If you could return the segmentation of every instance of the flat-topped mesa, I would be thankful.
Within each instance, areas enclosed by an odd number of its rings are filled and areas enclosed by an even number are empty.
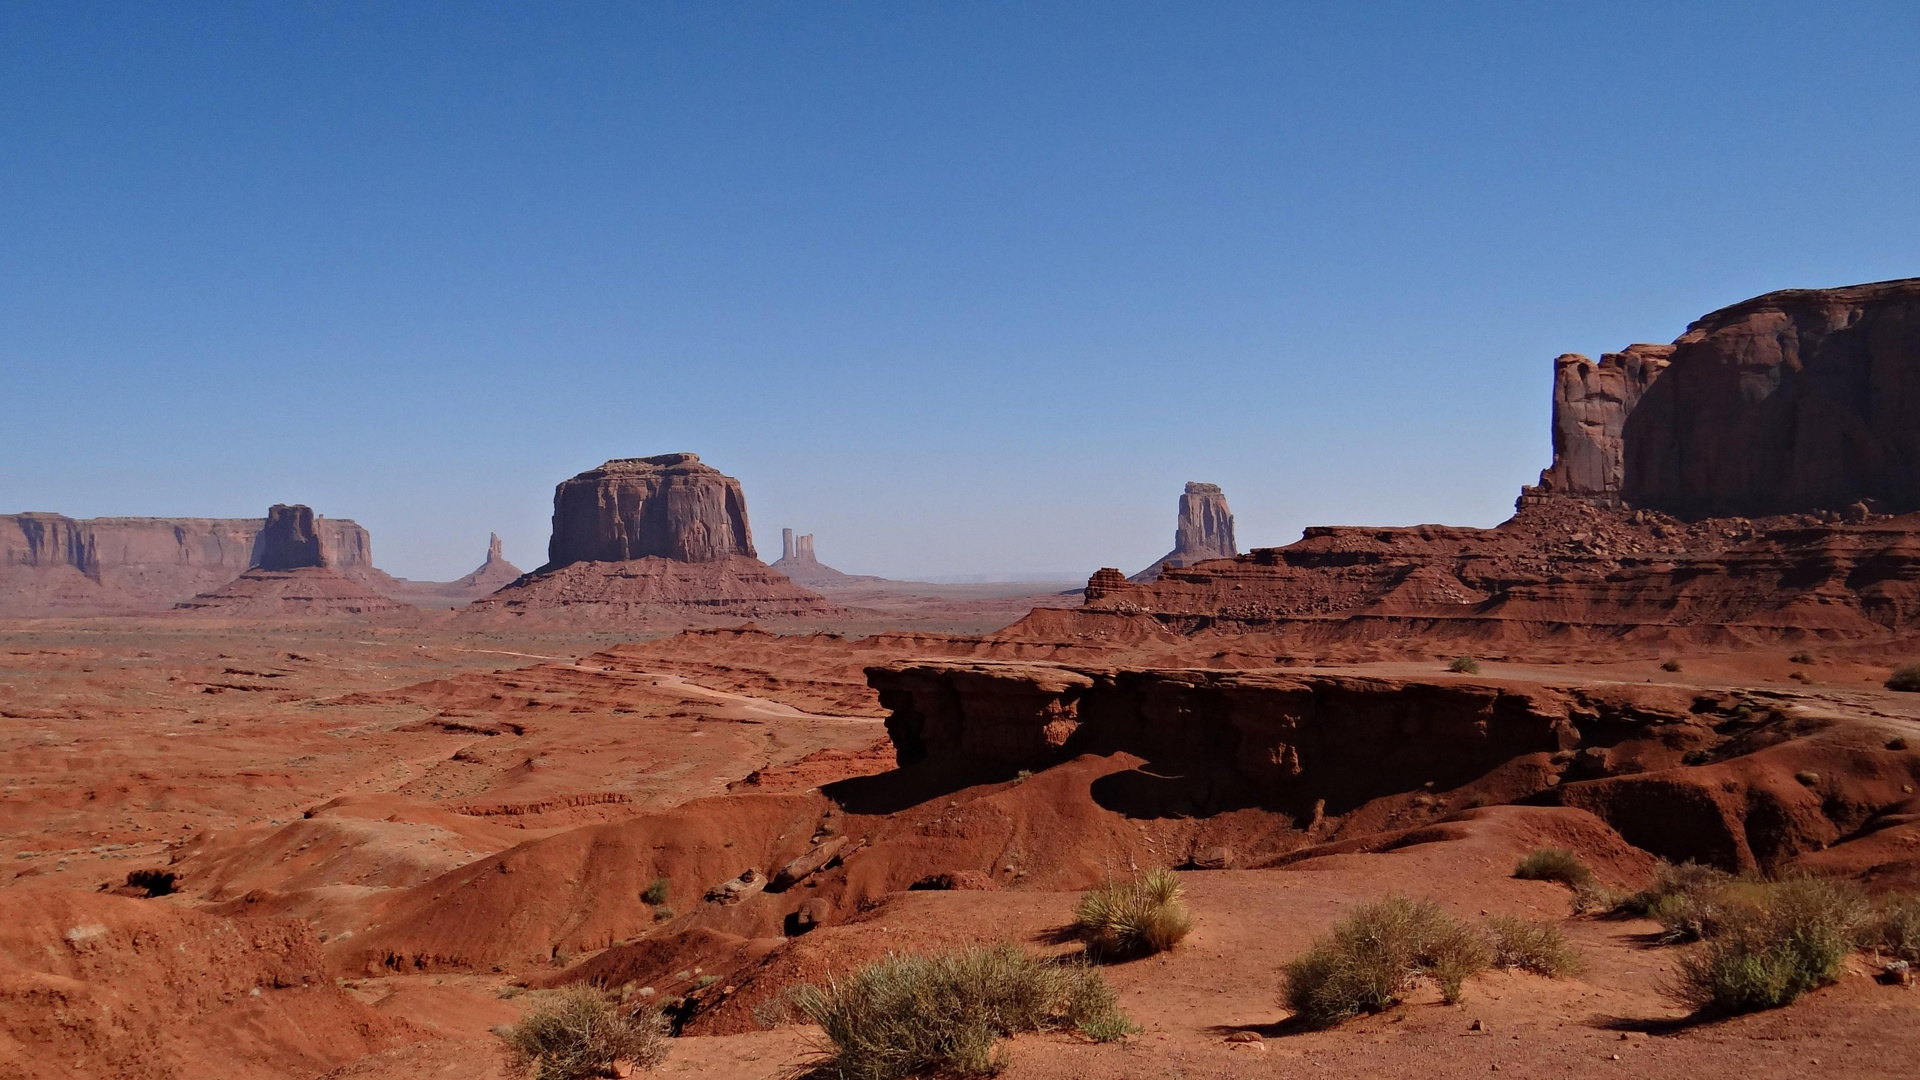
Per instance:
[[[1189,566],[1208,559],[1231,558],[1238,554],[1234,531],[1234,519],[1219,485],[1188,481],[1179,500],[1174,548],[1154,564],[1133,577],[1135,581],[1152,582],[1164,568]]]
[[[556,569],[577,562],[616,562],[652,557],[699,563],[723,561],[733,557],[755,557],[744,498],[739,481],[701,463],[696,453],[677,453],[650,457],[614,459],[557,485],[548,563],[542,570]]]

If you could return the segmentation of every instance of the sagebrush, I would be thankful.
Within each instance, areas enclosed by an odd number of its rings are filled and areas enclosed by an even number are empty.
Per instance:
[[[1557,881],[1577,890],[1591,886],[1594,880],[1591,872],[1572,851],[1562,848],[1541,848],[1533,851],[1519,861],[1513,873],[1514,878],[1534,880]]]
[[[1134,882],[1110,882],[1085,892],[1075,908],[1074,931],[1085,941],[1094,957],[1122,959],[1159,952],[1173,947],[1191,931],[1192,921],[1184,902],[1182,888],[1176,875],[1165,869],[1155,869]]]
[[[1136,1029],[1119,1009],[1117,996],[1096,969],[1082,962],[1062,963],[1031,955],[1008,943],[944,954],[891,956],[823,986],[803,985],[792,991],[791,1002],[823,1030],[832,1047],[815,1074],[833,1080],[887,1080],[929,1073],[952,1076],[990,1076],[1006,1065],[1002,1039],[1021,1032],[1072,1029],[1099,1041],[1115,1040]]]
[[[1559,927],[1507,916],[1495,916],[1486,920],[1486,930],[1492,946],[1492,964],[1496,967],[1518,969],[1549,977],[1557,977],[1574,974],[1582,968],[1580,957]]]
[[[1722,892],[1718,921],[1706,931],[1706,940],[1681,958],[1677,982],[1669,989],[1673,997],[1704,1012],[1730,1014],[1779,1007],[1836,978],[1845,959],[1871,925],[1871,913],[1858,887],[1846,882],[1810,877],[1764,883],[1740,882]]]
[[[1885,683],[1887,689],[1905,692],[1920,692],[1920,663],[1904,665],[1895,669]]]
[[[576,987],[541,1005],[516,1024],[498,1031],[507,1044],[511,1068],[522,1076],[530,1074],[536,1080],[572,1080],[611,1075],[615,1061],[626,1061],[647,1069],[665,1059],[669,1045],[668,1023],[656,1008],[629,1009],[615,1005],[603,994],[588,987]]]
[[[1452,918],[1431,900],[1391,896],[1359,907],[1284,967],[1284,997],[1296,1017],[1308,1026],[1327,1027],[1364,1012],[1381,1012],[1395,1005],[1419,975],[1433,977],[1448,1003],[1459,1001],[1465,980],[1492,963],[1492,951],[1484,935]]]

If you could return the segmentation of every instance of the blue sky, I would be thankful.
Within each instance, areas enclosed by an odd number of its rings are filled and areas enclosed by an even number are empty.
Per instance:
[[[816,534],[821,559],[848,571],[904,576],[1138,569],[1167,549],[1182,481],[1224,484],[1245,546],[1287,543],[1313,523],[1497,523],[1546,461],[1550,358],[1674,338],[1693,317],[1763,291],[1920,275],[1920,5],[1901,4],[807,4],[33,4],[0,5],[0,512],[246,516],[290,500],[369,526],[380,566],[409,577],[453,577],[476,564],[491,530],[523,568],[543,562],[553,484],[606,458],[688,450],[743,480],[764,555],[787,524]]]

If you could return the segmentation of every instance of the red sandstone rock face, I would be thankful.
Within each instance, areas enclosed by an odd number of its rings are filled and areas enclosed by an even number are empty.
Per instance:
[[[1634,345],[1620,353],[1604,353],[1598,365],[1581,354],[1564,354],[1556,359],[1552,415],[1553,463],[1540,477],[1539,492],[1579,497],[1605,505],[1619,505],[1624,471],[1624,430],[1626,421],[1654,380],[1666,369],[1673,346]]]
[[[269,509],[260,537],[255,565],[258,569],[283,571],[328,565],[313,511],[308,506],[276,504]]]
[[[1514,655],[1648,655],[1670,646],[1723,648],[1758,644],[1888,640],[1920,631],[1920,514],[1848,526],[1807,516],[1766,519],[1712,519],[1690,523],[1645,512],[1609,511],[1565,499],[1531,504],[1500,528],[1312,528],[1297,544],[1166,571],[1153,585],[1128,582],[1109,569],[1090,579],[1084,606],[1076,610],[1041,609],[995,636],[1009,640],[1125,640],[1147,634],[1263,634],[1274,649],[1299,655],[1364,659],[1491,649]]]
[[[1234,533],[1234,520],[1222,490],[1218,485],[1189,481],[1179,501],[1174,548],[1154,564],[1133,577],[1134,581],[1151,582],[1158,577],[1163,568],[1189,566],[1208,559],[1230,558],[1238,553]]]
[[[165,610],[173,604],[230,582],[258,562],[265,519],[147,518],[74,519],[56,514],[0,515],[0,615],[17,616],[115,614]],[[315,526],[331,565],[352,577],[386,578],[373,568],[367,531],[352,520],[314,517]]]
[[[557,485],[548,563],[541,569],[552,569],[579,562],[614,562],[652,557],[699,563],[755,556],[743,494],[739,482],[700,462],[696,454],[682,453],[643,458],[614,459]]]
[[[1760,515],[1843,508],[1864,499],[1877,500],[1894,513],[1920,509],[1920,278],[1825,290],[1788,290],[1764,295],[1705,316],[1676,341],[1670,367],[1649,388],[1626,422],[1624,496],[1628,504],[1689,516],[1716,514]]]

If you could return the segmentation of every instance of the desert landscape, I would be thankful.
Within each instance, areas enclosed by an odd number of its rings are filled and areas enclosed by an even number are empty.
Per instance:
[[[1920,1050],[1920,542],[1920,278],[1771,293],[1704,315],[1671,343],[1553,360],[1552,460],[1498,528],[1313,526],[1293,545],[1239,552],[1224,490],[1196,480],[1178,496],[1174,549],[1146,569],[1104,568],[1085,582],[936,585],[839,572],[789,528],[771,565],[756,547],[741,483],[689,451],[613,459],[557,483],[547,563],[522,573],[493,541],[480,568],[455,582],[404,581],[375,569],[369,531],[302,505],[272,505],[260,519],[0,517],[0,1076],[146,1078],[980,1075],[1087,1078],[1555,1075],[1908,1076]]]

